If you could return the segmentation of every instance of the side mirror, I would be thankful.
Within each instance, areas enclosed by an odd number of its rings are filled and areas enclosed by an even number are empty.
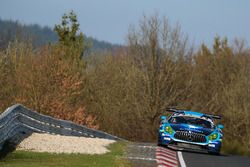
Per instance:
[[[167,117],[165,116],[161,116],[161,121],[166,120]]]
[[[224,127],[224,126],[220,124],[217,126],[219,129],[223,129]]]

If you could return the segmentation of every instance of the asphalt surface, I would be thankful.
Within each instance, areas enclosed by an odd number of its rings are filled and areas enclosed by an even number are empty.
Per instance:
[[[179,167],[250,167],[250,157],[245,156],[227,155],[224,154],[220,155],[213,155],[205,153],[195,152],[185,151],[181,151],[182,156],[184,160],[185,166],[181,166],[179,162]],[[156,159],[156,151],[157,147],[156,144],[152,143],[130,143],[127,148],[126,159],[129,159],[133,167],[155,167],[157,166]]]
[[[157,148],[156,144],[152,143],[130,143],[127,147],[126,153],[126,157],[124,157],[130,161],[132,166],[135,167],[155,167],[157,166],[155,156],[156,148]]]
[[[182,152],[183,158],[187,167],[250,167],[250,157],[239,156],[229,155],[212,155],[204,153],[186,152]]]

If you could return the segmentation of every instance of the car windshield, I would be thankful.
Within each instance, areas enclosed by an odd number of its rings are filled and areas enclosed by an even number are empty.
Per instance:
[[[206,128],[211,128],[209,129],[213,128],[213,124],[211,122],[204,119],[199,118],[195,117],[185,116],[174,116],[169,119],[169,123],[176,124],[187,124],[191,125],[200,126]]]

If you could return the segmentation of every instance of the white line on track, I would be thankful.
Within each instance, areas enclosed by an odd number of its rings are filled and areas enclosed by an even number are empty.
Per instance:
[[[177,154],[178,152],[178,156],[180,164],[181,167],[186,167],[186,165],[183,157],[182,152],[178,151]]]
[[[154,149],[158,147],[156,146],[136,146],[138,147],[145,148],[149,148]]]
[[[148,158],[134,157],[125,157],[128,159],[141,160],[155,161],[157,160],[152,158]]]

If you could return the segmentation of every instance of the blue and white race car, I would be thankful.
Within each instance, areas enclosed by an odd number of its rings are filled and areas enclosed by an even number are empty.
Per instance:
[[[201,150],[215,154],[219,154],[220,152],[223,137],[222,130],[224,126],[220,124],[216,126],[214,123],[214,119],[221,119],[221,117],[219,116],[205,114],[198,112],[181,110],[173,109],[167,109],[167,111],[173,112],[168,118],[165,116],[161,116],[161,121],[159,129],[158,145],[165,146],[175,149],[184,150],[182,149]]]

